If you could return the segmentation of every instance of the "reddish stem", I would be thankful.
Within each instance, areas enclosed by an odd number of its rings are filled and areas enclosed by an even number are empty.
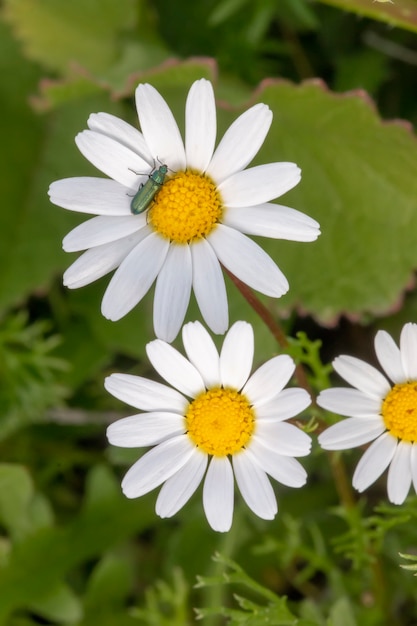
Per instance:
[[[288,350],[289,346],[289,343],[281,327],[267,307],[264,305],[254,293],[251,288],[239,279],[228,270],[225,267],[224,270],[249,304],[255,311],[266,325],[278,343],[284,350]],[[299,385],[302,387],[312,396],[312,391],[308,381],[302,364],[297,364],[295,374]]]

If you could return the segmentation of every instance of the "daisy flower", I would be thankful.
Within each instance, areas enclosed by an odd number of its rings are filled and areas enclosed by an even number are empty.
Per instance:
[[[403,504],[412,483],[417,492],[417,324],[408,323],[402,329],[399,348],[387,331],[378,331],[375,338],[375,352],[381,366],[385,372],[385,376],[372,366],[354,357],[340,356],[333,361],[335,371],[355,388],[336,388],[323,391],[319,396],[317,402],[321,407],[349,418],[326,429],[319,437],[319,442],[324,449],[339,450],[373,442],[360,459],[353,476],[353,486],[361,492],[374,483],[389,465],[387,484],[388,499],[395,504]]]
[[[245,502],[255,514],[264,519],[273,519],[277,511],[277,502],[267,474],[289,487],[301,487],[306,482],[306,472],[294,456],[304,456],[310,452],[311,438],[297,427],[285,421],[306,408],[311,402],[306,390],[295,388],[283,389],[296,369],[290,356],[280,355],[271,359],[251,375],[254,345],[252,326],[245,322],[235,322],[225,337],[220,356],[210,335],[198,321],[183,326],[182,337],[187,358],[163,340],[157,339],[147,344],[147,354],[154,368],[170,386],[132,375],[114,374],[105,380],[105,388],[115,397],[145,412],[121,419],[109,426],[106,434],[111,444],[123,447],[153,446],[129,469],[122,482],[123,493],[129,498],[136,498],[163,484],[156,501],[156,513],[163,518],[172,516],[184,506],[204,478],[203,505],[208,522],[215,531],[229,531],[232,523],[234,500],[234,477]]]
[[[185,143],[166,101],[150,84],[140,84],[136,90],[136,105],[142,132],[114,116],[104,113],[92,114],[88,120],[89,129],[77,134],[76,143],[83,155],[109,178],[81,177],[62,179],[51,184],[49,191],[51,202],[66,209],[97,215],[70,232],[63,240],[63,249],[69,252],[86,250],[64,273],[64,284],[70,288],[82,287],[115,270],[102,300],[102,314],[111,321],[119,320],[140,301],[156,280],[153,317],[155,336],[171,342],[178,333],[184,319],[192,288],[204,320],[215,333],[223,334],[228,327],[228,305],[221,264],[246,284],[269,296],[280,297],[288,290],[288,282],[271,258],[244,233],[298,241],[314,241],[320,233],[317,221],[293,209],[269,202],[295,187],[300,179],[300,170],[294,163],[278,162],[245,169],[262,146],[272,121],[272,113],[267,105],[259,103],[242,114],[228,129],[216,149],[216,110],[212,84],[203,78],[195,82],[188,93],[185,115]],[[147,209],[137,215],[132,212],[132,199],[140,193],[139,206],[143,204],[141,186],[147,184],[156,192],[152,200],[139,208]],[[160,171],[166,173],[159,182],[148,181]]]

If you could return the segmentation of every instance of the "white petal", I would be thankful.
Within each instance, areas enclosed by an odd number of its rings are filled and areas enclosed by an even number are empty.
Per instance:
[[[243,169],[250,163],[261,147],[269,130],[272,120],[272,113],[267,105],[259,103],[246,111],[236,119],[225,133],[216,150],[206,173],[210,176],[218,183],[235,173]]]
[[[267,403],[255,408],[258,419],[273,419],[274,421],[278,421],[289,419],[299,414],[311,404],[311,399],[309,394],[304,389],[292,388],[284,389],[278,396]]]
[[[127,498],[134,498],[139,497],[152,490],[180,470],[191,456],[194,448],[187,435],[182,435],[167,440],[153,448],[137,461],[128,471],[122,481],[122,489]]]
[[[223,223],[244,233],[272,238],[297,241],[308,242],[316,240],[320,233],[318,222],[304,214],[291,208],[271,203],[267,203],[249,207],[228,207],[222,221]]]
[[[162,518],[170,517],[174,515],[183,507],[193,494],[199,485],[202,479],[207,466],[208,456],[200,451],[198,448],[195,448],[191,456],[185,465],[175,474],[164,483],[158,496],[156,504],[156,513]]]
[[[145,231],[140,231],[133,235],[120,240],[98,246],[87,251],[78,258],[65,272],[63,278],[63,284],[70,289],[78,288],[86,285],[98,279],[117,268],[124,259],[146,235]]]
[[[262,469],[279,482],[290,487],[300,487],[306,483],[307,475],[301,464],[295,459],[291,457],[278,454],[265,446],[258,440],[252,437],[250,444],[247,448],[253,455],[255,460]]]
[[[103,178],[85,177],[75,177],[56,181],[51,184],[48,192],[51,202],[66,209],[83,213],[110,216],[124,216],[131,215],[130,206],[131,199],[127,194],[127,188],[113,180]]]
[[[345,449],[362,445],[371,441],[383,433],[386,429],[382,419],[378,417],[362,417],[358,418],[354,417],[342,421],[335,424],[326,429],[318,438],[319,443],[324,449],[339,450]]]
[[[148,446],[157,444],[168,438],[180,435],[185,433],[185,421],[183,417],[174,413],[162,412],[152,412],[123,418],[110,425],[107,429],[107,438],[112,445],[128,448]]]
[[[409,381],[417,380],[417,324],[408,323],[404,325],[401,333],[400,340],[401,359],[406,377]]]
[[[218,351],[212,339],[200,322],[196,321],[184,325],[182,332],[183,343],[188,359],[196,368],[200,373],[203,379],[206,389],[220,384],[220,364]]]
[[[63,249],[67,252],[71,252],[84,250],[112,242],[133,234],[145,226],[146,222],[144,216],[131,216],[115,217],[101,216],[90,219],[73,229],[63,240]],[[137,221],[136,217],[142,218]]]
[[[205,79],[201,79],[194,82],[189,91],[186,104],[186,119],[185,150],[186,154],[187,168],[191,168],[201,172],[205,172],[213,153],[216,137],[216,109],[213,89],[211,83]]]
[[[357,358],[344,355],[336,358],[333,362],[333,366],[336,372],[350,384],[358,389],[368,396],[382,401],[385,396],[390,392],[391,386],[387,380],[377,369],[365,362]]]
[[[294,361],[287,355],[278,355],[265,363],[256,370],[249,379],[242,390],[242,393],[250,399],[250,403],[255,406],[255,409],[264,404],[279,394],[290,379],[295,369]]]
[[[193,287],[195,296],[202,315],[205,321],[212,331],[218,334],[222,334],[227,330],[229,322],[228,317],[228,306],[226,289],[222,272],[219,262],[211,246],[205,239],[201,239],[198,243],[193,244],[191,248],[193,268]]]
[[[299,428],[291,424],[283,422],[278,422],[270,420],[257,420],[255,433],[253,437],[259,440],[263,445],[281,455],[288,456],[304,456],[308,455],[311,449],[311,437],[304,432]]]
[[[218,186],[218,191],[224,203],[227,207],[245,207],[252,206],[264,203],[279,197],[297,185],[301,178],[301,170],[293,163],[282,162],[280,163],[271,163],[258,166],[238,172],[225,180]]]
[[[212,457],[204,483],[203,492],[203,504],[205,513],[208,521],[213,530],[220,532],[227,532],[231,528],[233,516],[234,500],[234,496],[233,473],[231,465],[227,457]]]
[[[237,484],[240,491],[246,503],[253,512],[261,518],[269,520],[274,518],[278,509],[275,495],[269,480],[265,473],[254,460],[252,455],[248,449],[240,453],[233,456],[233,467]]]
[[[104,383],[105,389],[115,397],[131,406],[144,411],[166,411],[175,412],[184,415],[189,402],[178,391],[158,382],[134,375],[116,373],[106,378]]]
[[[322,391],[317,398],[317,404],[322,408],[340,415],[358,417],[374,417],[380,414],[381,411],[382,401],[370,397],[355,389],[341,388],[333,388]]]
[[[401,383],[406,381],[406,377],[402,363],[400,350],[390,335],[385,331],[381,330],[377,332],[375,339],[375,350],[379,362],[389,378],[395,383]]]
[[[222,224],[218,224],[216,228],[209,235],[208,240],[214,249],[219,260],[229,271],[246,284],[260,292],[273,297],[280,297],[288,291],[288,281],[271,258],[253,241],[241,233]]]
[[[152,155],[164,163],[168,164],[169,168],[175,171],[185,168],[186,163],[183,142],[178,127],[170,109],[165,101],[155,88],[148,84],[140,84],[136,90],[136,106],[142,132]]]
[[[397,440],[387,432],[382,435],[371,444],[361,458],[354,472],[352,483],[355,488],[361,492],[363,491],[378,479],[388,466],[394,455],[397,445]]]
[[[188,306],[191,292],[192,278],[192,265],[190,249],[188,245],[180,246],[171,243],[166,259],[157,279],[154,296],[154,324],[155,336],[168,342],[173,341],[177,335],[183,322]]]
[[[388,497],[391,503],[399,505],[403,503],[407,496],[411,485],[412,476],[411,473],[411,456],[412,444],[404,441],[400,441],[397,446],[389,468],[387,480],[387,487]]]
[[[169,247],[169,242],[163,239],[156,233],[151,233],[132,250],[120,265],[110,282],[104,295],[101,309],[104,316],[113,321],[118,320],[125,315],[140,301],[150,288],[163,264]]]
[[[138,172],[146,175],[149,171],[149,164],[137,154],[122,144],[109,137],[94,131],[86,130],[78,134],[75,139],[76,144],[83,155],[98,169],[121,184],[131,189],[139,187],[139,184],[145,180],[138,176]]]
[[[204,382],[198,370],[179,352],[169,344],[161,340],[157,339],[147,344],[146,349],[147,355],[153,366],[163,379],[170,383],[174,387],[183,393],[190,397],[194,397],[201,392],[205,390]]]
[[[100,112],[101,113],[91,114],[88,120],[88,125],[90,129],[99,132],[115,139],[141,156],[151,167],[153,163],[153,158],[142,134],[139,130],[123,120],[111,114]]]
[[[412,448],[410,458],[411,471],[412,475],[412,480],[415,492],[417,493],[417,444],[415,441],[412,445]]]
[[[254,350],[254,338],[252,326],[245,322],[241,321],[235,323],[229,330],[224,340],[220,355],[220,375],[223,386],[233,388],[240,390],[247,380],[252,367]]]

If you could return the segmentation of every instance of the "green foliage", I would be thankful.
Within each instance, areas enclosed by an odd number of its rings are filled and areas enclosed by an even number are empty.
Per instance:
[[[320,0],[320,1],[344,10],[352,11],[362,16],[368,16],[387,23],[391,26],[395,26],[408,29],[413,31],[417,31],[417,8],[415,0],[375,0],[371,3],[366,0]]]
[[[27,315],[22,311],[3,319],[0,329],[0,404],[1,408],[0,425],[0,441],[29,422],[45,420],[45,412],[48,407],[56,406],[67,393],[64,387],[59,383],[63,371],[68,367],[65,361],[49,354],[55,349],[59,342],[59,338],[55,335],[47,335],[49,323],[40,321],[27,325]]]
[[[237,563],[218,554],[213,559],[224,567],[223,576],[211,577],[198,577],[198,587],[204,587],[223,584],[243,586],[247,592],[256,594],[262,598],[265,603],[261,604],[234,593],[234,598],[240,608],[232,609],[225,607],[218,607],[206,609],[200,609],[196,611],[198,620],[213,615],[219,614],[228,618],[227,623],[232,625],[243,624],[252,624],[256,626],[267,624],[278,626],[288,626],[292,625],[309,626],[305,620],[297,620],[287,607],[287,600],[277,596],[269,590],[252,579]]]
[[[351,509],[340,507],[334,509],[334,514],[341,517],[347,524],[348,530],[334,540],[335,553],[341,554],[351,562],[353,568],[357,570],[370,565],[376,561],[376,555],[381,553],[386,535],[390,529],[408,523],[415,515],[411,499],[408,511],[403,509],[399,510],[386,506],[377,507],[375,515],[364,516],[360,506]]]
[[[318,241],[303,247],[302,255],[294,242],[266,242],[264,247],[271,253],[289,278],[290,290],[276,305],[282,311],[299,306],[326,324],[333,323],[341,313],[357,317],[370,313],[383,316],[393,309],[410,283],[415,264],[414,251],[417,244],[417,213],[416,209],[417,183],[413,165],[417,159],[417,143],[409,128],[401,124],[381,122],[365,98],[355,95],[334,95],[315,82],[297,87],[287,84],[270,85],[264,90],[259,99],[269,104],[274,113],[274,123],[265,145],[264,160],[270,160],[272,150],[299,164],[303,171],[302,183],[290,193],[288,202],[316,218],[321,226],[322,234]]]
[[[70,63],[85,65],[86,69],[93,71],[102,71],[118,57],[118,39],[124,30],[133,27],[135,16],[135,5],[133,0],[123,0],[116,3],[111,0],[92,0],[64,3],[54,0],[31,1],[23,0],[7,0],[4,4],[4,16],[12,26],[18,39],[22,41],[27,56],[53,70],[66,72]]]
[[[311,341],[305,332],[299,331],[295,337],[288,337],[289,347],[288,353],[292,356],[296,363],[300,363],[308,368],[310,383],[314,385],[317,392],[329,387],[329,377],[333,367],[329,364],[323,365],[320,355],[320,350],[322,346],[322,340]]]
[[[86,596],[87,614],[97,603],[97,593],[107,614],[110,607],[122,609],[131,585],[131,575],[125,569],[125,562],[111,560],[110,551],[149,524],[149,518],[145,514],[136,515],[127,501],[121,495],[116,481],[107,468],[98,465],[90,472],[87,482],[85,499],[78,515],[64,527],[59,527],[52,523],[51,515],[41,515],[39,506],[35,507],[35,501],[39,497],[25,471],[18,466],[3,465],[0,469],[2,487],[7,483],[15,490],[3,490],[0,510],[1,522],[12,526],[14,535],[24,522],[27,526],[24,533],[20,531],[16,537],[11,537],[8,552],[0,568],[0,623],[5,624],[8,617],[13,611],[29,607],[33,613],[58,623],[77,623],[82,615],[82,600],[64,582],[70,571],[84,563],[103,554],[108,555],[102,563],[94,569]],[[118,585],[109,593],[109,577],[114,581],[114,571],[117,571]],[[18,517],[22,517],[16,529],[12,516]],[[45,559],[45,567],[39,567]],[[48,506],[44,501],[44,509]]]
[[[172,585],[161,580],[145,591],[145,605],[143,609],[137,608],[132,611],[132,616],[138,620],[137,624],[145,624],[151,626],[186,626],[191,623],[187,615],[188,609],[188,600],[189,590],[185,579],[180,569],[175,569],[172,574]]]
[[[410,564],[400,564],[400,567],[407,570],[414,572],[416,572],[417,568],[417,564],[414,562],[417,561],[417,556],[412,554],[404,554],[400,553],[400,557],[404,559],[413,562]],[[416,577],[417,573],[414,573],[414,577],[415,575]]]

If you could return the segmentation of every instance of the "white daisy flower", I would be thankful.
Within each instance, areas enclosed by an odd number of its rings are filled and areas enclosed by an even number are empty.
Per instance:
[[[412,483],[417,492],[417,324],[408,323],[402,329],[399,349],[388,332],[378,331],[375,338],[375,350],[379,363],[392,383],[374,367],[354,357],[340,356],[333,361],[335,371],[356,389],[336,388],[325,390],[319,395],[317,402],[321,407],[350,418],[327,428],[319,437],[319,442],[324,449],[338,450],[359,446],[373,441],[358,463],[353,478],[353,486],[361,492],[374,483],[389,465],[387,484],[388,499],[395,504],[403,504]]]
[[[105,380],[105,388],[117,398],[145,412],[121,419],[108,427],[107,435],[111,444],[123,447],[155,446],[130,467],[122,482],[123,493],[129,498],[139,497],[164,483],[157,498],[156,513],[163,518],[172,516],[182,508],[196,490],[204,476],[203,505],[208,522],[215,531],[229,531],[232,523],[234,500],[234,476],[243,498],[254,513],[264,519],[273,519],[277,511],[277,502],[267,474],[289,487],[300,487],[306,483],[306,472],[294,457],[308,455],[311,444],[311,438],[297,427],[284,421],[303,411],[311,402],[306,390],[295,388],[284,389],[296,367],[288,355],[280,355],[271,359],[251,375],[254,346],[252,326],[245,322],[236,322],[226,334],[220,356],[209,334],[198,321],[183,326],[182,337],[187,359],[167,342],[157,339],[147,344],[147,354],[155,369],[172,387],[133,375],[113,374]]]
[[[269,296],[280,297],[288,290],[288,282],[271,258],[243,233],[299,241],[314,241],[320,233],[317,221],[293,209],[269,202],[295,187],[300,179],[300,170],[295,164],[286,162],[271,163],[246,169],[264,142],[272,121],[272,113],[266,104],[257,104],[245,112],[232,124],[215,150],[216,132],[216,111],[212,84],[202,78],[193,84],[187,97],[185,117],[185,143],[166,101],[150,84],[140,84],[136,91],[136,104],[142,133],[117,117],[104,113],[92,114],[88,121],[89,129],[76,136],[76,143],[83,155],[111,179],[87,177],[63,179],[51,184],[49,191],[51,202],[66,209],[98,215],[72,230],[64,239],[63,246],[67,252],[86,250],[64,273],[64,284],[70,288],[77,288],[90,283],[115,270],[102,300],[102,313],[108,320],[119,320],[141,300],[156,280],[154,300],[154,328],[157,337],[171,342],[178,333],[184,319],[192,288],[204,319],[215,333],[223,334],[228,326],[228,310],[226,290],[220,264],[251,287]],[[153,187],[154,199],[144,204],[142,184]],[[142,213],[132,214],[137,202]],[[150,178],[151,174],[162,177],[154,183]]]

